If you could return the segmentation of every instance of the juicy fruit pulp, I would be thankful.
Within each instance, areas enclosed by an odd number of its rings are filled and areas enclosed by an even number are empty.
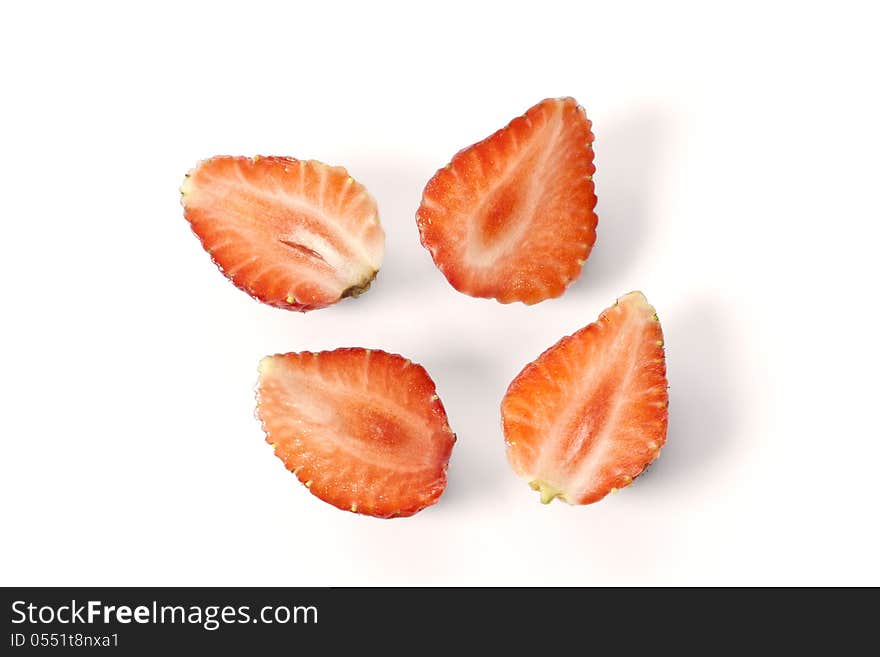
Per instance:
[[[238,287],[257,299],[270,305],[291,310],[306,311],[330,305],[347,296],[356,296],[368,288],[383,260],[384,232],[379,224],[376,204],[363,186],[352,179],[344,168],[280,157],[216,157],[202,162],[188,174],[181,191],[186,218],[220,270]]]
[[[502,417],[508,457],[515,472],[540,492],[544,503],[558,497],[571,504],[589,504],[630,483],[656,458],[667,437],[668,395],[662,330],[655,312],[641,292],[631,292],[601,314],[598,320],[555,344],[522,370],[510,385],[502,402]]]
[[[318,497],[339,508],[377,517],[409,516],[436,502],[446,487],[446,470],[455,438],[449,427],[445,410],[425,369],[398,355],[368,349],[339,349],[329,352],[303,352],[270,356],[261,360],[257,412],[277,457]]]
[[[417,216],[422,244],[430,251],[437,266],[456,289],[471,296],[493,298],[503,303],[520,301],[530,305],[562,294],[568,285],[578,277],[596,239],[595,197],[591,123],[573,98],[546,99],[488,138],[455,154],[450,164],[439,170],[427,184]]]

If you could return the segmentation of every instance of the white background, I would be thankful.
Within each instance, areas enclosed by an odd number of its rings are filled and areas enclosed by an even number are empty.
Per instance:
[[[880,333],[878,329],[878,186],[877,19],[864,3],[729,4],[542,3],[276,3],[142,5],[69,3],[4,6],[0,19],[2,283],[0,517],[0,582],[5,585],[880,584],[878,512]],[[574,95],[595,121],[599,238],[581,278],[562,298],[527,307],[468,298],[451,289],[420,245],[414,216],[424,184],[458,149],[484,137],[546,96]],[[340,346],[381,347],[421,362],[434,378],[458,438],[441,502],[411,519],[383,521],[341,512],[311,496],[272,454],[253,415],[256,363],[266,353]],[[657,463],[631,487],[593,506],[543,505],[506,464],[498,407],[509,380],[545,347],[591,321],[618,296],[637,287],[656,306],[666,334],[671,403],[668,443]],[[375,286],[363,297],[302,316],[255,303],[220,276],[183,219],[177,191],[189,167],[213,154],[288,155],[345,165],[376,196],[387,235],[387,256]]]

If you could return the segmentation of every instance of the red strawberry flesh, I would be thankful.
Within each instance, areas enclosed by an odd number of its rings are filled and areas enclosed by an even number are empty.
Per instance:
[[[436,502],[445,489],[447,465],[455,439],[434,385],[424,368],[402,357],[377,350],[347,348],[328,352],[290,353],[266,357],[261,361],[257,412],[276,455],[318,497],[338,508],[378,517],[409,516]]]
[[[568,285],[578,277],[596,239],[596,225],[591,124],[584,111],[573,98],[546,99],[486,139],[457,153],[448,166],[438,171],[425,188],[417,218],[422,244],[428,249],[437,265],[455,289],[472,296],[494,298],[503,303],[520,301],[530,305],[562,294]]]
[[[561,340],[524,368],[510,385],[501,406],[508,457],[515,472],[540,491],[544,503],[556,497],[572,504],[589,504],[631,483],[657,456],[667,437],[668,395],[662,330],[655,312],[641,293],[632,291],[603,313],[597,321]]]
[[[353,180],[344,168],[328,166],[319,162],[277,157],[216,157],[202,162],[189,173],[181,190],[185,216],[218,267],[236,286],[265,303],[285,309],[305,311],[328,306],[347,296],[356,296],[368,288],[381,263],[384,249],[384,232],[379,224],[376,204],[362,185]]]

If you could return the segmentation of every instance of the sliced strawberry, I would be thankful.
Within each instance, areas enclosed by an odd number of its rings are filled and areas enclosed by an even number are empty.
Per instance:
[[[493,298],[503,303],[520,301],[530,305],[562,294],[568,285],[578,277],[596,239],[596,224],[591,123],[573,98],[545,99],[490,137],[455,154],[450,164],[437,172],[427,185],[417,215],[422,244],[430,251],[437,266],[456,289],[471,296]]]
[[[328,306],[347,296],[357,296],[368,288],[381,263],[384,249],[384,232],[379,224],[376,204],[363,186],[352,179],[344,168],[280,157],[223,157],[205,160],[188,174],[181,190],[185,216],[220,270],[238,287],[257,299],[273,306],[292,310],[305,311]]]
[[[509,387],[501,405],[508,457],[514,470],[540,493],[544,504],[557,497],[571,504],[589,504],[631,483],[657,456],[666,439],[668,409],[667,384],[662,329],[655,313],[641,292],[630,292],[601,314],[598,321],[559,341],[522,370]]]
[[[400,356],[374,350],[351,348],[319,353],[303,352],[270,356],[261,360],[257,413],[276,455],[315,495],[338,508],[377,517],[409,516],[436,502],[445,489],[447,465],[455,439],[433,382],[424,368]]]

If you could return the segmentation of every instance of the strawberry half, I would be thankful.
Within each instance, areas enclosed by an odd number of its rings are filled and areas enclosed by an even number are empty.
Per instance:
[[[368,288],[381,263],[384,249],[384,232],[379,224],[376,203],[363,186],[352,179],[344,168],[281,157],[223,157],[205,160],[189,173],[181,189],[185,217],[220,270],[238,287],[263,303],[291,310],[306,311],[330,305],[347,296],[357,296]]]
[[[573,98],[546,99],[485,140],[458,152],[447,166],[437,172],[427,184],[417,216],[422,243],[430,252],[437,266],[456,289],[471,296],[493,298],[503,303],[520,301],[530,305],[559,295],[578,277],[595,241],[597,220],[594,210],[596,199],[592,177],[594,172],[591,125],[584,111]]]
[[[374,350],[350,348],[318,353],[305,352],[268,356],[261,361],[256,410],[275,453],[313,494],[340,509],[385,518],[410,515],[436,502],[446,487],[446,470],[455,438],[448,424],[445,410],[425,369],[400,356]]]
[[[509,386],[502,403],[502,417],[508,457],[515,472],[541,493],[541,501],[547,503],[557,497],[571,504],[589,504],[631,483],[657,456],[666,439],[668,408],[667,380],[661,327],[654,310],[641,292],[632,292],[620,298],[614,306],[603,312],[598,321],[561,340],[527,365]]]

